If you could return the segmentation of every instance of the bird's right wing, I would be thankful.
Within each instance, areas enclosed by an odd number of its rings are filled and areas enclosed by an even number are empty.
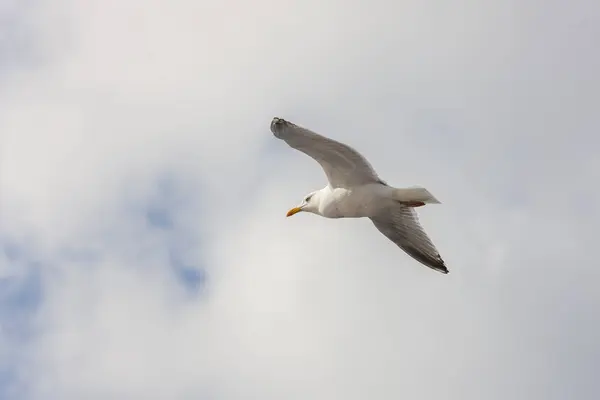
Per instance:
[[[290,146],[308,155],[317,161],[323,169],[332,187],[343,187],[347,188],[368,183],[383,183],[367,159],[351,147],[280,118],[275,117],[271,123],[271,130],[275,137],[283,140]]]
[[[417,214],[413,207],[409,207],[398,203],[398,204],[381,210],[380,214],[374,217],[370,217],[376,228],[384,235],[412,257],[426,266],[445,274],[449,272],[436,248],[420,224]]]

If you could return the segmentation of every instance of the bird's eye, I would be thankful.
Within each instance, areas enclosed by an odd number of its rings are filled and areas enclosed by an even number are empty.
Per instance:
[[[308,203],[310,200],[312,196],[311,194],[309,197],[308,195],[305,199],[305,203],[306,201]]]

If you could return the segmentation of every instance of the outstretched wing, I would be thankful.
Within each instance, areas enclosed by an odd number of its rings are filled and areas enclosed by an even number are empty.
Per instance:
[[[374,217],[370,217],[376,228],[399,247],[412,257],[426,266],[445,274],[449,272],[436,248],[421,226],[416,212],[413,207],[409,207],[399,204],[388,208],[382,209],[380,214]]]
[[[290,146],[308,155],[317,161],[323,169],[332,187],[341,187],[348,188],[369,183],[384,183],[377,175],[370,163],[359,153],[349,146],[328,138],[280,118],[275,117],[271,123],[271,130],[275,137],[283,140]]]

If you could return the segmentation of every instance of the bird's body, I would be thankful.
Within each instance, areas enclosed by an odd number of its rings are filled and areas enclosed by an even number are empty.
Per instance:
[[[380,183],[370,183],[350,188],[333,188],[328,185],[319,191],[319,195],[320,201],[318,210],[320,215],[327,218],[350,218],[373,217],[380,211],[382,206],[392,206],[396,201],[391,198],[393,189]]]
[[[288,212],[288,217],[304,210],[327,218],[370,218],[377,229],[407,253],[423,264],[442,273],[449,272],[434,245],[421,227],[414,207],[440,202],[428,191],[421,187],[393,188],[380,179],[368,161],[359,153],[351,147],[276,117],[271,121],[271,130],[276,137],[283,140],[292,147],[312,157],[321,165],[329,181],[327,186],[306,196],[301,204]]]

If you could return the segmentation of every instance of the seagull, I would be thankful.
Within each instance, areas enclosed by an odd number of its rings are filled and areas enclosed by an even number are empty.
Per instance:
[[[284,141],[291,147],[308,155],[320,164],[329,182],[324,188],[312,192],[305,196],[300,204],[287,212],[286,216],[289,217],[300,212],[308,212],[327,218],[369,218],[380,232],[409,255],[427,267],[445,274],[449,272],[438,251],[420,224],[415,208],[429,204],[441,204],[427,189],[421,187],[395,188],[380,179],[368,160],[353,148],[349,146],[278,117],[274,117],[270,126],[271,131],[275,137]]]

